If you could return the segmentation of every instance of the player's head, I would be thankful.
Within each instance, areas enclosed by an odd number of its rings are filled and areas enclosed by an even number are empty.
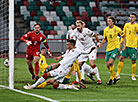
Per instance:
[[[72,31],[73,30],[76,28],[74,24],[72,24],[71,27]]]
[[[42,47],[40,52],[41,52],[42,55],[45,55],[46,53],[46,48],[44,47]]]
[[[81,31],[84,26],[84,25],[83,21],[79,20],[76,21],[76,26],[77,30],[81,32]]]
[[[39,34],[41,27],[42,26],[38,23],[37,22],[34,26],[34,31],[35,29],[36,34]]]
[[[136,12],[135,14],[134,12],[130,14],[130,22],[133,23],[136,21]]]
[[[71,49],[75,47],[76,41],[72,39],[68,39],[70,40],[67,40],[66,47],[67,45],[67,49]]]
[[[110,16],[107,18],[107,23],[109,27],[113,26],[114,24],[115,26],[116,20],[114,17]]]

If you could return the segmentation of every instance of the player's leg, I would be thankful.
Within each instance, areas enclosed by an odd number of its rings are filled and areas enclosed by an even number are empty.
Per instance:
[[[84,71],[91,80],[95,81],[94,75],[95,75],[97,71],[91,68],[91,66],[85,63],[84,63],[82,67],[84,67]]]
[[[32,64],[33,56],[28,50],[26,53],[26,59],[29,71],[32,75],[32,78],[34,81],[35,77],[34,70]]]
[[[97,84],[101,84],[102,83],[99,73],[98,69],[95,63],[96,58],[97,54],[97,49],[94,49],[89,55],[89,62],[92,68],[93,69],[97,71],[95,75],[96,75],[97,79]]]
[[[73,85],[62,84],[58,82],[54,82],[53,84],[53,88],[58,89],[69,89],[80,90],[78,88]]]
[[[54,78],[52,78],[44,82],[37,86],[35,87],[38,88],[42,88],[46,87],[46,86],[54,83]]]
[[[124,64],[124,59],[128,57],[128,48],[126,46],[125,50],[120,52],[121,57],[120,55],[119,60],[117,71],[117,80],[121,79],[120,78],[120,74],[123,68]]]
[[[88,55],[84,54],[86,55],[81,54],[83,55],[79,56],[78,60],[79,64],[79,66],[81,74],[81,78],[82,82],[85,82],[85,78],[84,75],[85,75],[83,67],[82,67],[84,63],[88,60]],[[77,79],[78,77],[78,75],[76,73],[76,77]],[[76,82],[77,81],[79,81],[79,79],[77,80],[76,78]]]
[[[68,74],[66,75],[64,79],[63,84],[68,84],[69,82],[69,78],[70,80],[71,73],[74,69],[74,66],[72,66],[69,70]]]
[[[137,50],[134,48],[129,48],[129,55],[132,62],[132,78],[131,76],[132,80],[136,80],[135,76],[136,72],[137,64],[136,65],[137,55]]]
[[[30,60],[26,60],[27,62],[28,67],[29,71],[32,75],[32,79],[35,79],[34,68],[33,70],[32,61]]]
[[[108,67],[111,74],[110,79],[111,80],[114,80],[113,84],[116,84],[117,78],[116,80],[117,76],[115,72],[115,69],[113,64],[115,60],[119,53],[119,50],[117,49],[113,49],[115,50],[110,51],[109,60],[107,64],[108,64]],[[110,85],[110,81],[109,81],[108,85]]]
[[[119,59],[119,61],[117,71],[117,80],[121,79],[120,78],[120,74],[122,70],[124,65],[124,61],[125,57],[124,56],[120,56]]]
[[[39,66],[38,62],[40,58],[39,56],[34,56],[34,60],[35,68],[35,80],[38,80],[39,78],[38,74],[39,72]]]
[[[106,52],[106,64],[108,69],[110,73],[110,79],[107,83],[107,85],[112,85],[113,80],[114,76],[112,70],[113,72],[114,68],[113,64],[114,60],[110,58],[111,56],[111,52],[109,51],[110,52]],[[110,59],[110,63],[109,61]]]

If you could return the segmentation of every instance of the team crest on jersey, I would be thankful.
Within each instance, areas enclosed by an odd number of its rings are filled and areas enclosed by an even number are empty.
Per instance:
[[[39,52],[36,52],[36,55],[39,55]]]
[[[42,37],[40,37],[40,42],[42,39]]]

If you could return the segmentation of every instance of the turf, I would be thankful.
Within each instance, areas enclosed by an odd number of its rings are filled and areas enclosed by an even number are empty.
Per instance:
[[[80,89],[79,91],[71,90],[57,90],[52,88],[54,87],[50,86],[46,86],[45,88],[41,89],[35,89],[27,90],[23,89],[23,86],[27,83],[31,83],[32,85],[33,81],[31,80],[31,76],[29,72],[28,73],[27,65],[25,59],[15,59],[15,88],[23,91],[32,93],[40,95],[56,100],[65,101],[63,102],[69,101],[73,102],[78,101],[80,102],[85,101],[94,101],[94,100],[94,99],[98,99],[103,102],[110,101],[110,102],[115,101],[138,101],[138,96],[137,98],[138,92],[138,80],[134,81],[131,80],[131,76],[128,76],[132,73],[131,68],[131,61],[127,59],[125,61],[124,68],[122,72],[124,74],[129,74],[127,75],[121,75],[121,79],[118,81],[116,85],[109,86],[105,84],[109,80],[110,74],[109,72],[108,74],[108,69],[106,68],[106,64],[104,59],[97,59],[96,63],[99,69],[102,81],[102,85],[96,85],[96,81],[92,81],[86,76],[87,83],[85,84],[87,87],[87,89]],[[0,100],[3,100],[1,102],[32,102],[47,102],[43,100],[38,98],[26,95],[21,95],[23,94],[18,93],[8,90],[4,89],[0,89]],[[54,60],[52,59],[47,59],[47,61],[49,64],[54,62]],[[117,68],[118,60],[116,60],[114,64],[115,66],[115,68]],[[75,80],[75,76],[72,76],[70,81],[71,81]],[[42,73],[40,73],[40,75],[41,77]],[[95,100],[96,101],[98,101],[99,100]]]

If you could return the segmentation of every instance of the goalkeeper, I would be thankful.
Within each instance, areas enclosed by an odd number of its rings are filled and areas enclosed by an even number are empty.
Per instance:
[[[28,68],[30,72],[32,75],[32,79],[33,79],[37,80],[39,77],[38,75],[39,71],[39,67],[38,62],[40,58],[40,52],[39,54],[40,46],[41,42],[43,42],[46,47],[48,51],[49,56],[52,56],[50,49],[44,35],[40,32],[41,27],[40,24],[38,24],[38,23],[34,25],[34,31],[29,32],[22,36],[21,39],[23,41],[27,44],[26,59],[28,66]],[[33,65],[32,67],[32,62],[34,59],[35,69],[35,73],[34,75]]]

